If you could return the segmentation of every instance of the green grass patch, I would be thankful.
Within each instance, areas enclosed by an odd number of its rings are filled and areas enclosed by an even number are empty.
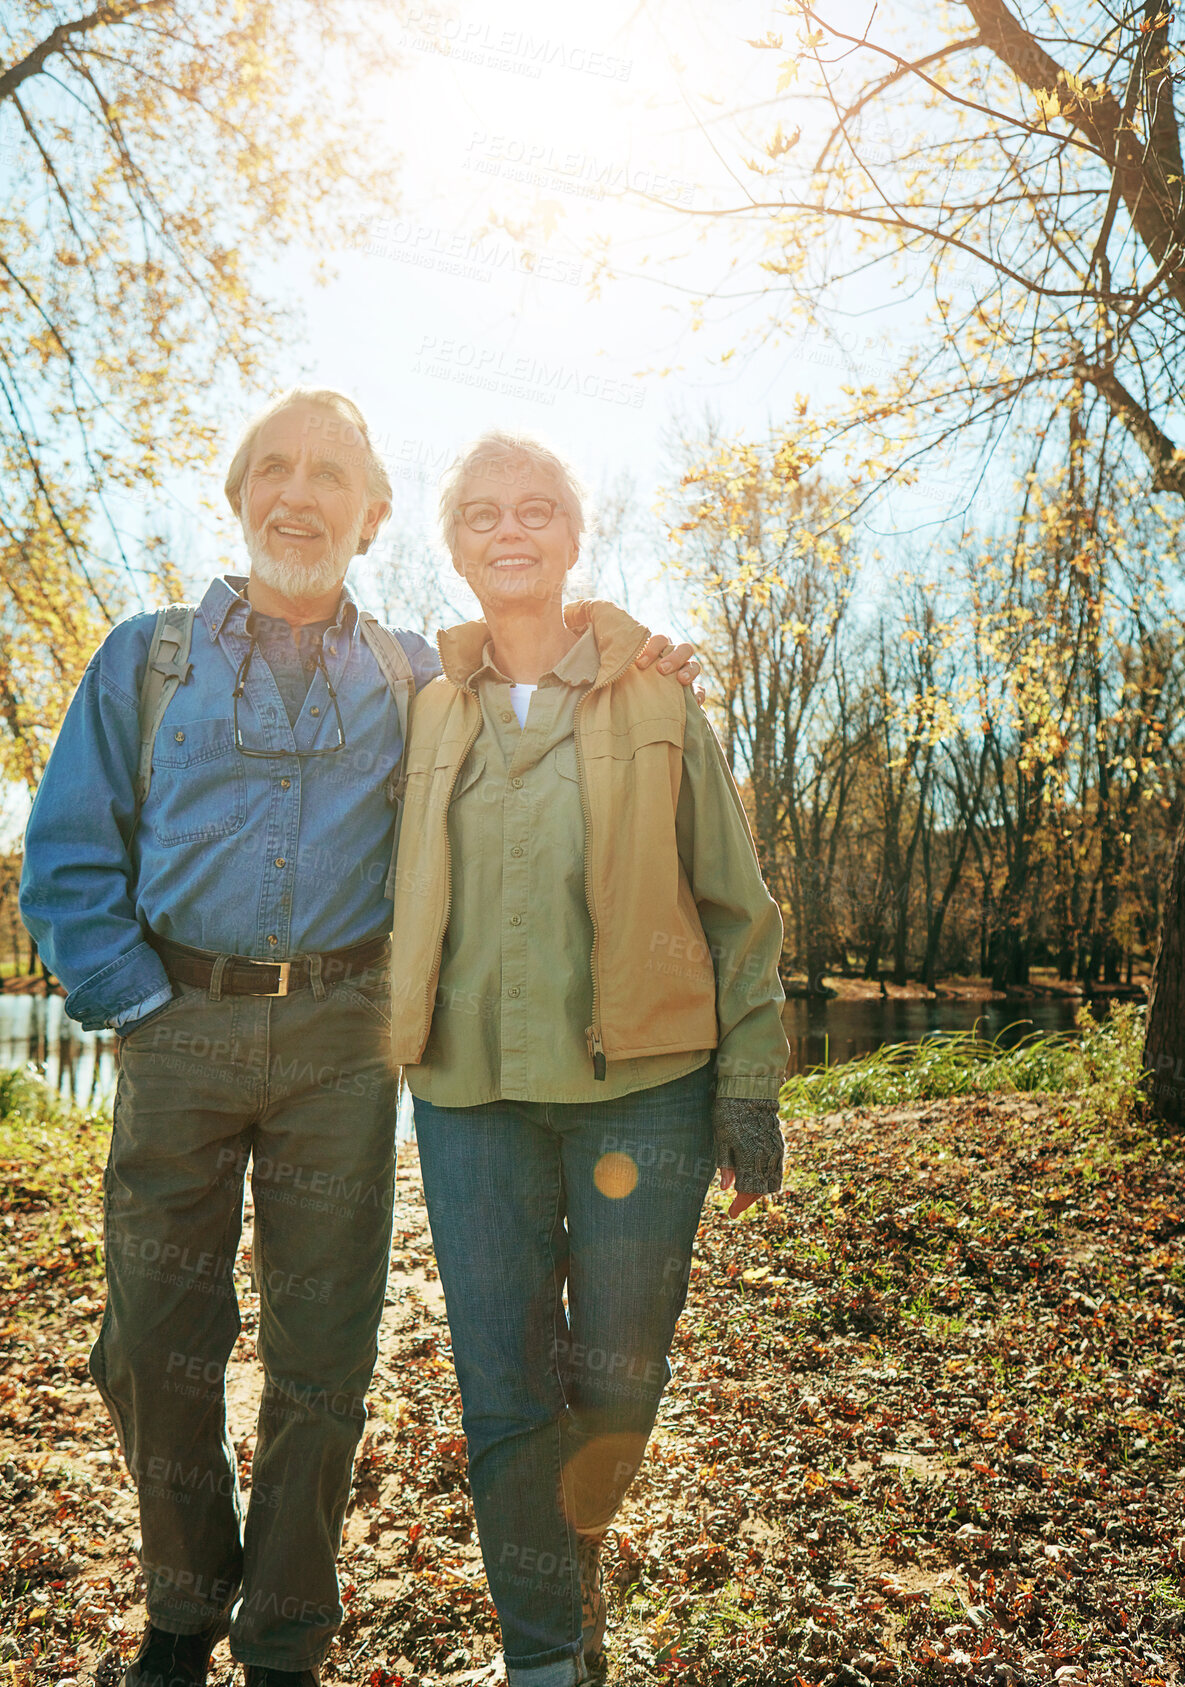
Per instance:
[[[102,1171],[108,1148],[110,1121],[106,1113],[85,1113],[63,1098],[33,1072],[19,1069],[0,1072],[0,1215],[9,1244],[0,1263],[0,1290],[17,1295],[12,1310],[37,1319],[59,1289],[74,1292],[101,1279]]]
[[[101,1199],[101,1181],[110,1132],[110,1118],[106,1112],[85,1112],[60,1096],[38,1076],[27,1069],[0,1071],[0,1161],[6,1175],[6,1197],[10,1209],[36,1210],[48,1203],[67,1216],[92,1209],[96,1198]]]
[[[864,1057],[841,1064],[818,1066],[789,1079],[780,1092],[782,1115],[789,1119],[857,1107],[906,1104],[947,1098],[1004,1093],[1076,1093],[1078,1108],[1100,1122],[1126,1126],[1139,1118],[1144,1011],[1135,1004],[1116,1004],[1106,1022],[1100,1024],[1086,1006],[1078,1010],[1075,1033],[1032,1033],[1010,1047],[973,1031],[932,1034],[916,1043],[886,1045]]]

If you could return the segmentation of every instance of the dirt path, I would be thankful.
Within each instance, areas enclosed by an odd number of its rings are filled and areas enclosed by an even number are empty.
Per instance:
[[[1179,1151],[1112,1141],[1050,1102],[1006,1100],[845,1114],[790,1126],[790,1186],[780,1205],[731,1226],[711,1197],[659,1427],[614,1542],[611,1685],[661,1681],[765,1687],[836,1682],[1180,1683],[1185,1652],[1185,1169]],[[15,1687],[113,1679],[139,1633],[133,1495],[84,1367],[100,1308],[93,1176],[61,1174],[51,1133],[38,1166],[12,1169],[3,1221],[11,1264],[0,1320],[9,1365],[0,1391],[1,1667]],[[358,1462],[341,1563],[347,1616],[323,1679],[382,1687],[486,1679],[499,1642],[470,1519],[456,1387],[412,1151],[400,1164],[391,1274],[369,1427]],[[230,1373],[230,1417],[246,1483],[259,1375],[253,1352],[257,1311],[243,1272],[244,1329]],[[79,1167],[102,1157],[102,1128],[71,1150]],[[215,1657],[220,1681],[233,1678],[224,1647]]]

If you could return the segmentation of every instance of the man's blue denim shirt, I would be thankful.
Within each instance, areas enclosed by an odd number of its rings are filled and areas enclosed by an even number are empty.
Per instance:
[[[391,903],[385,892],[394,839],[395,812],[387,784],[403,750],[395,702],[359,628],[357,607],[347,587],[322,648],[344,723],[345,747],[328,757],[248,759],[234,745],[232,691],[249,643],[244,578],[214,579],[197,610],[190,654],[192,674],[174,693],[156,737],[150,792],[129,848],[139,754],[138,697],[156,616],[137,614],[115,627],[87,666],[39,786],[26,831],[20,910],[48,966],[67,988],[66,1011],[89,1030],[104,1026],[170,991],[161,961],[145,939],[145,931],[204,950],[267,959],[340,949],[377,935],[390,925]],[[239,710],[246,746],[272,750],[324,748],[336,742],[336,716],[323,673],[317,672],[293,727],[267,663],[256,655]],[[398,631],[419,688],[441,671],[437,650],[416,632]]]

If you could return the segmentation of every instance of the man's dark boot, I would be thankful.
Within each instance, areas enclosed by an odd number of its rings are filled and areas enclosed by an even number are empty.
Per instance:
[[[195,1634],[179,1635],[151,1626],[146,1629],[137,1655],[123,1676],[122,1687],[204,1687],[212,1652],[217,1642],[228,1633],[228,1619],[224,1617],[208,1628]]]
[[[319,1669],[311,1668],[295,1672],[283,1671],[262,1666],[244,1665],[246,1687],[319,1687]]]

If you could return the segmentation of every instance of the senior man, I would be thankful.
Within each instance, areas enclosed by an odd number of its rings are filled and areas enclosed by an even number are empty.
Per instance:
[[[293,388],[250,422],[232,459],[225,490],[243,531],[251,572],[216,578],[172,642],[153,642],[158,618],[141,613],[115,627],[88,666],[43,777],[27,827],[21,910],[50,967],[69,989],[65,1009],[86,1028],[115,1028],[121,1067],[104,1186],[108,1302],[90,1363],[138,1490],[148,1626],[125,1687],[202,1687],[214,1645],[225,1633],[251,1687],[311,1687],[342,1613],[335,1564],[385,1292],[393,1197],[396,1075],[389,1063],[390,870],[395,838],[394,793],[411,692],[439,672],[438,655],[419,634],[379,629],[343,584],[351,557],[366,550],[391,509],[391,485],[358,409],[339,392]],[[249,1160],[255,1210],[252,1267],[260,1298],[258,1349],[265,1375],[245,1520],[226,1422],[224,1369],[241,1326],[233,1278]],[[657,635],[639,660],[670,671],[691,654]]]

